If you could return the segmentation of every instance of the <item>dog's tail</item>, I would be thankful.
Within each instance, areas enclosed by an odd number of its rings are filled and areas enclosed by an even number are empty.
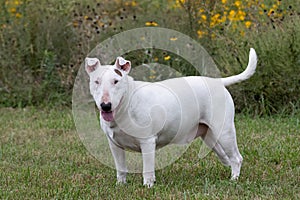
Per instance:
[[[224,78],[221,79],[224,85],[224,86],[228,86],[245,80],[250,78],[255,72],[257,64],[257,56],[255,51],[252,47],[250,50],[249,56],[249,60],[248,65],[246,69],[246,70],[241,73],[237,75],[232,76]]]

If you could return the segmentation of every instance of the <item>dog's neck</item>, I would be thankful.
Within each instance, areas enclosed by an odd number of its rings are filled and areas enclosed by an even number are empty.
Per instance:
[[[117,112],[115,117],[121,117],[122,114],[125,113],[128,108],[129,104],[131,100],[132,94],[135,90],[136,86],[136,84],[134,80],[131,76],[127,76],[127,86],[126,91],[123,96],[119,105],[118,112]]]

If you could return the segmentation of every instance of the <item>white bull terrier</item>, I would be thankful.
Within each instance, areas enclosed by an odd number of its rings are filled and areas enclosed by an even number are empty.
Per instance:
[[[236,140],[236,133],[234,123],[234,104],[231,96],[225,87],[238,82],[248,79],[254,74],[257,63],[257,58],[255,50],[251,48],[250,50],[248,66],[245,71],[238,75],[225,78],[212,78],[195,76],[176,78],[154,83],[135,81],[128,74],[131,68],[131,62],[121,57],[117,58],[114,65],[101,65],[97,58],[86,58],[85,63],[85,68],[90,78],[90,92],[93,97],[100,112],[100,121],[101,127],[107,136],[116,167],[117,173],[117,183],[126,183],[126,178],[127,170],[125,162],[125,150],[128,149],[142,153],[143,165],[143,182],[145,186],[152,187],[155,181],[155,150],[169,144],[186,144],[199,137],[203,139],[206,145],[212,149],[217,155],[223,164],[231,167],[231,179],[238,179],[243,159],[239,152]]]

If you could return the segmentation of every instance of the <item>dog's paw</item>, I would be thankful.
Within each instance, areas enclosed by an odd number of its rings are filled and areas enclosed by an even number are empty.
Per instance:
[[[239,176],[237,175],[232,175],[230,180],[233,181],[238,181]]]
[[[146,179],[148,180],[144,180],[144,184],[142,184],[146,187],[150,188],[154,186],[155,180],[156,179]]]
[[[144,176],[144,178],[143,185],[149,188],[153,187],[156,180],[154,174],[150,176]]]
[[[121,175],[117,176],[117,182],[116,183],[117,185],[126,184],[126,173],[125,175]]]
[[[121,185],[126,184],[126,178],[124,179],[118,179],[116,183],[116,185]]]

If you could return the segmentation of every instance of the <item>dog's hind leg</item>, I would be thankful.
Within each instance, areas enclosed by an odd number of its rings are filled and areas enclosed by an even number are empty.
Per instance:
[[[237,144],[236,137],[236,133],[235,128],[233,122],[232,123],[229,128],[225,129],[218,139],[218,142],[228,157],[230,162],[231,170],[231,179],[234,180],[238,179],[240,172],[241,167],[243,159],[239,151]]]
[[[221,145],[217,142],[213,148],[212,148],[214,152],[215,152],[222,163],[222,164],[226,166],[230,166],[230,161],[228,157],[224,151]]]
[[[204,141],[207,146],[215,152],[222,163],[222,164],[226,166],[230,166],[230,161],[228,157],[224,151],[222,147],[218,142],[216,137],[215,136],[212,132],[211,129],[207,129],[207,133],[206,131],[205,134],[201,134],[201,137],[203,141]],[[204,126],[200,124],[199,127],[198,131],[202,129],[201,128],[200,126]]]
[[[201,135],[201,137],[207,146],[211,148],[217,155],[221,162],[226,166],[230,166],[231,168],[231,179],[234,180],[238,178],[239,176],[243,158],[242,157],[239,152],[236,141],[235,129],[233,124],[231,128],[227,128],[227,130],[224,130],[220,135],[214,134],[214,133],[209,127],[206,133]]]

